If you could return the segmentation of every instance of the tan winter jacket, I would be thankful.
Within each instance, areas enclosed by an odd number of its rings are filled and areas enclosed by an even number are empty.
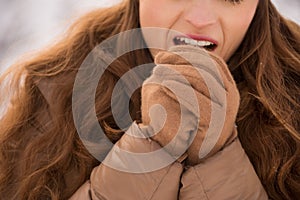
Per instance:
[[[240,200],[246,199],[253,200],[263,200],[268,198],[252,166],[239,141],[234,123],[239,99],[234,82],[225,63],[214,57],[214,62],[218,69],[218,73],[211,70],[211,61],[207,62],[207,53],[197,48],[187,47],[174,47],[172,52],[182,56],[189,61],[179,59],[168,53],[162,53],[156,57],[156,64],[161,66],[156,68],[148,81],[149,85],[143,85],[142,96],[142,114],[143,122],[151,121],[144,116],[148,114],[150,107],[158,103],[164,107],[167,113],[167,118],[163,128],[161,130],[161,114],[157,111],[152,111],[151,124],[146,123],[146,126],[141,126],[134,123],[114,146],[101,164],[92,171],[89,181],[82,185],[71,198],[71,200],[107,200],[120,200],[124,199],[137,200],[218,200],[233,199]],[[209,132],[210,121],[213,111],[209,109],[215,106],[220,109],[226,107],[225,120],[221,131]],[[180,112],[178,112],[179,98],[182,98],[183,109],[181,111],[184,121],[175,141],[170,147],[161,149],[176,135],[176,125],[180,123]],[[171,98],[173,94],[159,86],[150,83],[157,83],[158,78],[160,84],[170,84],[182,89],[177,98]],[[196,108],[191,102],[190,97],[185,90],[189,90],[186,83],[179,79],[178,72],[184,76],[190,83],[196,94]],[[191,63],[204,72],[212,81],[213,89],[208,92],[210,86],[204,88],[205,80],[191,67]],[[222,100],[221,92],[225,91],[227,102]],[[150,129],[160,134],[154,135],[148,133]],[[178,153],[178,149],[188,150],[184,154]],[[208,149],[205,154],[201,153],[203,146]],[[198,104],[200,112],[199,118],[195,117],[197,114]],[[159,150],[161,150],[159,154],[150,154]],[[211,144],[215,145],[210,148]]]
[[[93,170],[89,181],[82,185],[71,198],[71,200],[120,200],[124,199],[141,200],[174,200],[178,199],[187,200],[219,200],[232,199],[241,200],[245,199],[254,200],[261,200],[268,199],[266,194],[251,164],[237,137],[234,141],[221,151],[197,165],[192,167],[185,167],[183,162],[177,161],[161,169],[152,172],[139,174],[124,172],[116,170],[101,164]],[[149,152],[161,148],[156,142],[137,138],[125,134],[118,142],[118,145],[127,150],[138,152]],[[137,125],[133,124],[129,131],[138,131]]]

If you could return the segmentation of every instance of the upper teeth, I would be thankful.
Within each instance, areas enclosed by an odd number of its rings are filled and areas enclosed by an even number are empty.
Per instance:
[[[214,43],[207,41],[201,40],[199,41],[189,38],[180,37],[179,40],[186,43],[186,44],[197,45],[202,47],[212,45],[214,45]]]

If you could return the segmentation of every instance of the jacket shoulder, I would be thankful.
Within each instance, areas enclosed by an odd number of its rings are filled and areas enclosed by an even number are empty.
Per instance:
[[[249,199],[253,200],[258,199],[268,199],[267,195],[252,165],[238,139],[235,139],[233,142],[221,151],[197,165],[189,168],[184,172],[181,180],[182,186],[180,192],[179,199],[203,199],[207,200],[236,199]]]

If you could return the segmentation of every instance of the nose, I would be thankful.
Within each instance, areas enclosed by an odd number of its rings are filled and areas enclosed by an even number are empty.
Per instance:
[[[195,1],[191,1],[186,7],[185,11],[185,15],[184,19],[190,24],[191,24],[196,28],[203,28],[203,27],[211,25],[217,22],[217,14],[215,10],[213,5],[213,1],[209,0],[199,0]]]

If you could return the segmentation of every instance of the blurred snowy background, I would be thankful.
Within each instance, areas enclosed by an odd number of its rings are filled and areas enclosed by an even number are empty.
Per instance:
[[[0,69],[0,73],[24,53],[36,50],[45,46],[61,33],[80,15],[92,9],[99,7],[106,7],[111,5],[120,1],[120,0],[50,0],[0,0]],[[295,20],[300,25],[300,0],[272,0],[285,17]]]

